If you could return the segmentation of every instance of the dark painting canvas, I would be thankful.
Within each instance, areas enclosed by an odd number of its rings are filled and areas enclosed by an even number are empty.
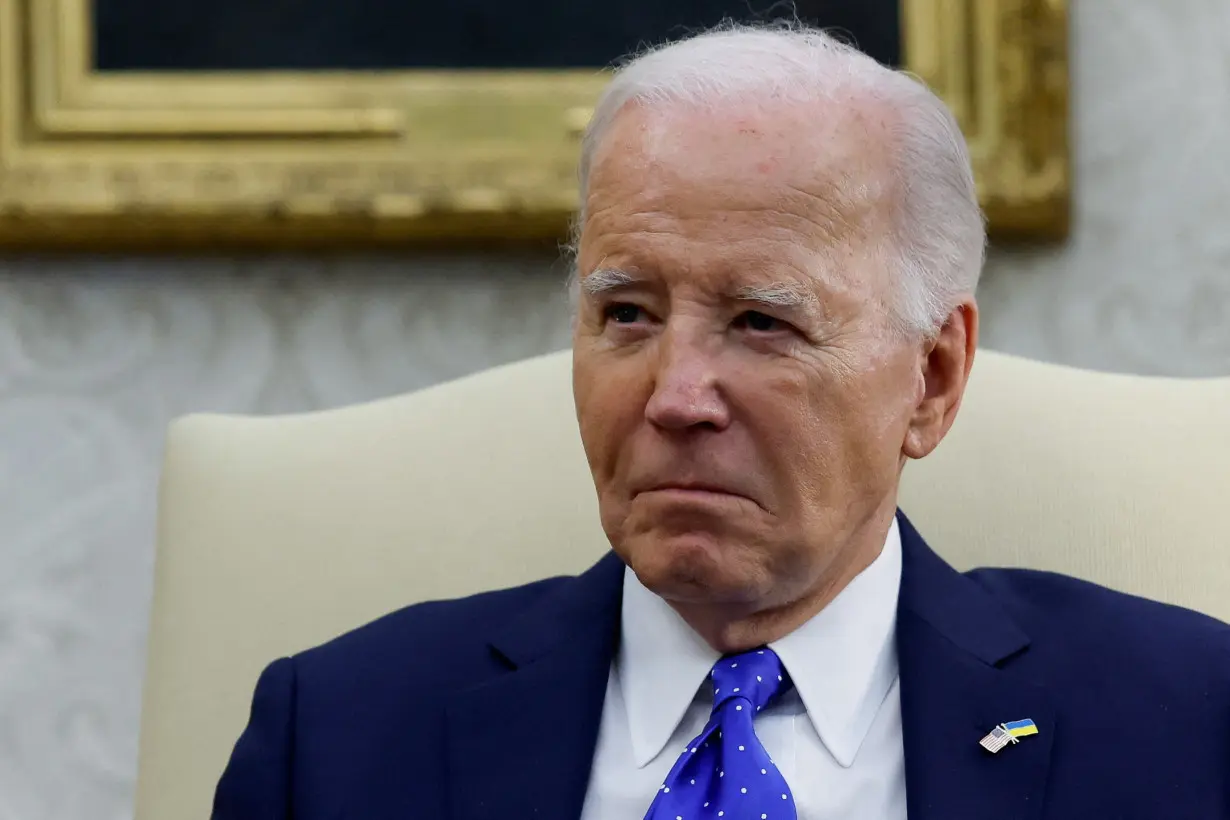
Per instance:
[[[293,70],[475,68],[506,69],[586,68],[606,66],[644,44],[658,43],[728,19],[765,22],[794,17],[833,29],[884,63],[900,65],[901,47],[899,0],[624,0],[599,4],[584,0],[322,0],[93,0],[96,69],[103,71]]]

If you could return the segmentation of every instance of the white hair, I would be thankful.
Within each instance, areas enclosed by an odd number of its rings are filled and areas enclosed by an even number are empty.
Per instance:
[[[962,299],[973,294],[982,271],[986,240],[985,222],[979,207],[968,149],[957,122],[945,104],[918,79],[885,66],[821,30],[795,22],[760,27],[729,23],[693,37],[644,51],[619,67],[600,99],[582,141],[579,171],[582,204],[573,228],[573,258],[585,219],[585,202],[594,156],[618,114],[629,102],[647,106],[684,105],[714,109],[723,102],[744,101],[752,95],[806,105],[842,97],[881,103],[898,115],[889,129],[889,146],[898,197],[892,220],[891,253],[899,267],[899,290],[892,306],[901,329],[932,336]]]

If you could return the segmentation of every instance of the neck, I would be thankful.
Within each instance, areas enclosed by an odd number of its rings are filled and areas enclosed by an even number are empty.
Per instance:
[[[862,524],[833,555],[815,583],[811,584],[804,593],[780,604],[754,604],[735,609],[728,604],[709,604],[671,601],[671,605],[689,625],[715,650],[724,654],[740,653],[777,641],[796,630],[820,612],[844,590],[849,583],[875,561],[882,552],[895,510],[895,501],[886,515],[879,511]]]

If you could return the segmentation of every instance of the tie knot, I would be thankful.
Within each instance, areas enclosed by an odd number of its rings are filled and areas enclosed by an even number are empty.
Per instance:
[[[714,689],[714,711],[731,698],[744,698],[752,704],[754,714],[768,705],[775,697],[789,689],[792,684],[778,656],[768,647],[734,655],[724,656],[712,667],[711,676]]]

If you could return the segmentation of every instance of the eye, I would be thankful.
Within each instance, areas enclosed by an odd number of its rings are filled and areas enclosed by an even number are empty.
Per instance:
[[[746,311],[738,316],[735,321],[735,326],[760,333],[767,333],[789,329],[787,324],[773,317],[758,311]]]
[[[642,312],[638,306],[630,303],[614,303],[605,307],[603,312],[606,319],[617,324],[632,324],[636,322],[641,318]]]

